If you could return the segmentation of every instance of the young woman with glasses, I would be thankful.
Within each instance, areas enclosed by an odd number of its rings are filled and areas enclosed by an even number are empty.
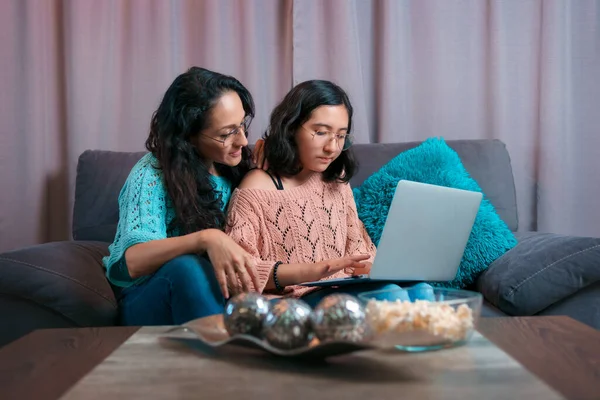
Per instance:
[[[352,106],[346,93],[338,86],[328,81],[314,80],[301,83],[292,89],[272,113],[269,126],[261,146],[268,170],[257,169],[249,172],[232,195],[228,213],[226,232],[255,259],[255,268],[258,284],[253,290],[270,295],[300,297],[313,306],[327,294],[341,291],[353,294],[363,291],[385,289],[396,285],[368,283],[346,286],[338,290],[303,287],[298,283],[368,273],[376,250],[358,216],[349,182],[357,167],[352,150]],[[421,283],[425,292],[432,287]]]
[[[122,288],[119,301],[122,323],[128,325],[161,325],[180,324],[193,319],[222,312],[225,299],[236,293],[249,290],[258,284],[254,258],[224,233],[225,217],[224,211],[232,191],[249,169],[247,130],[255,111],[252,97],[248,90],[235,78],[200,68],[194,67],[176,78],[166,92],[152,119],[146,147],[149,151],[132,169],[119,195],[119,220],[115,238],[104,261],[109,281],[114,285]]]

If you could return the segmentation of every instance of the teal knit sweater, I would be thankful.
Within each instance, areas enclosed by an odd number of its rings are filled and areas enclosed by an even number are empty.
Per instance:
[[[175,217],[175,211],[166,190],[161,169],[155,168],[159,165],[157,160],[150,152],[141,158],[132,169],[119,195],[119,220],[114,241],[109,247],[109,255],[103,258],[103,263],[106,269],[106,275],[109,281],[116,286],[125,287],[142,282],[146,277],[142,277],[134,280],[130,276],[126,267],[124,255],[126,250],[133,245],[144,242],[178,236],[178,232],[168,227]],[[211,179],[217,192],[221,197],[223,210],[227,204],[232,191],[230,183],[225,178],[212,176]]]

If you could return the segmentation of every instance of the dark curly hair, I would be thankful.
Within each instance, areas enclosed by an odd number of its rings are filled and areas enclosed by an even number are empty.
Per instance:
[[[299,154],[295,138],[296,133],[303,124],[310,119],[311,113],[320,106],[327,106],[344,105],[348,113],[349,118],[348,125],[348,134],[352,133],[352,122],[353,108],[345,91],[334,83],[324,80],[309,80],[296,85],[275,108],[271,115],[269,126],[264,136],[264,154],[271,171],[284,176],[294,176],[302,170],[300,163]],[[348,182],[357,171],[358,165],[351,147],[339,155],[323,173],[324,181],[330,181]]]
[[[224,229],[225,216],[221,208],[221,199],[217,197],[207,168],[191,140],[202,130],[210,125],[210,111],[222,95],[232,91],[239,94],[248,122],[255,116],[255,106],[250,92],[235,78],[197,67],[193,67],[176,78],[167,90],[158,108],[153,114],[149,136],[146,142],[146,147],[158,160],[163,173],[165,185],[176,214],[175,218],[169,229],[179,228],[181,235],[209,228]],[[245,146],[242,150],[242,162],[235,167],[215,164],[218,173],[228,179],[236,187],[249,169],[250,163],[250,152]]]

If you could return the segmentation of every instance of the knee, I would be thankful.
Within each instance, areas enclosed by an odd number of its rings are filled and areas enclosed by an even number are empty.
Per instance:
[[[433,287],[429,284],[423,282],[407,287],[403,288],[395,284],[391,283],[376,285],[378,286],[372,289],[376,290],[374,295],[378,300],[395,301],[409,301],[413,302],[419,300],[435,301],[435,297]]]
[[[202,257],[191,255],[182,255],[171,260],[164,264],[156,273],[174,283],[181,285],[201,285],[204,283],[215,279],[212,264],[206,259]]]
[[[410,297],[412,301],[421,300],[434,301],[435,297],[433,287],[429,284],[422,282],[411,287],[409,291]]]
[[[397,285],[392,283],[387,283],[379,285],[377,290],[386,291],[396,291],[401,290],[400,286]]]
[[[409,295],[406,290],[395,284],[391,283],[385,283],[383,284],[377,284],[374,288],[374,297],[378,300],[395,302],[393,301],[410,301]]]

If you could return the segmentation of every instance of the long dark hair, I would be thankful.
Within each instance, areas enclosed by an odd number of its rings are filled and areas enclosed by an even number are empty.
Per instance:
[[[193,67],[176,78],[166,92],[158,108],[153,114],[149,136],[146,142],[146,147],[158,160],[163,173],[166,189],[175,211],[176,217],[169,229],[178,228],[183,235],[198,230],[212,228],[223,229],[225,217],[221,207],[221,199],[217,197],[207,168],[191,140],[210,124],[210,111],[221,96],[228,92],[236,92],[240,97],[246,116],[250,121],[255,115],[254,103],[250,93],[237,79],[198,67]],[[250,151],[246,148],[242,148],[242,162],[236,168],[214,163],[218,173],[228,179],[236,187],[250,167]]]
[[[300,163],[299,153],[295,139],[296,132],[305,122],[309,120],[312,112],[320,106],[327,106],[344,105],[348,113],[349,118],[348,127],[348,134],[352,134],[352,122],[353,108],[345,91],[334,83],[323,80],[309,80],[295,86],[272,112],[268,129],[263,137],[265,141],[264,147],[265,157],[269,165],[269,169],[278,174],[285,176],[294,176],[302,170]],[[354,154],[350,148],[339,155],[323,173],[324,180],[333,181],[348,182],[356,172],[358,166]]]

